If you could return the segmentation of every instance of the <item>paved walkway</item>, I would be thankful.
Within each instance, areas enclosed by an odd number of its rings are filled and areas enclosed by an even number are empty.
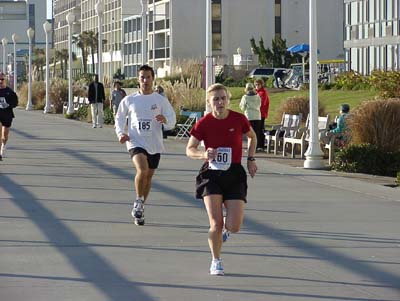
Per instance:
[[[138,227],[133,224],[130,215],[133,196],[132,183],[134,172],[124,147],[118,143],[111,127],[93,129],[87,124],[33,111],[16,110],[16,117],[11,135],[7,156],[0,164],[0,301],[41,300],[101,301],[105,300],[170,301],[258,300],[291,301],[335,300],[354,301],[400,300],[400,190],[375,182],[346,177],[327,171],[314,171],[288,165],[266,158],[258,159],[259,174],[249,182],[250,192],[243,229],[224,245],[223,254],[226,277],[208,276],[210,257],[207,242],[208,221],[202,202],[193,198],[194,178],[201,162],[188,159],[184,154],[185,142],[170,139],[166,141],[167,153],[163,155],[146,210],[146,226]]]

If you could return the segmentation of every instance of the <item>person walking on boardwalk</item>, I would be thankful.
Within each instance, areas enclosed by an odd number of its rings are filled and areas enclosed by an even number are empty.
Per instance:
[[[95,128],[97,127],[102,128],[104,119],[103,106],[105,99],[105,95],[104,86],[99,80],[97,73],[94,77],[94,81],[89,84],[88,93],[88,98],[90,105],[91,109],[92,121],[92,127]]]
[[[14,116],[13,110],[18,104],[18,98],[15,92],[11,88],[6,85],[6,75],[2,72],[0,72],[0,119],[1,127],[0,136],[1,140],[0,153],[0,162],[5,155],[6,147],[7,142],[9,137],[9,133],[12,123]]]
[[[226,87],[220,84],[213,84],[207,90],[206,95],[207,101],[212,111],[199,120],[192,129],[186,149],[187,156],[193,159],[204,160],[203,164],[196,179],[196,198],[203,199],[207,212],[210,226],[208,236],[208,241],[212,257],[210,275],[224,275],[224,271],[221,256],[223,237],[227,238],[230,232],[234,233],[239,231],[244,217],[244,206],[246,202],[247,188],[247,177],[246,172],[241,164],[242,150],[242,135],[247,136],[247,168],[251,177],[255,176],[257,168],[254,156],[257,143],[257,137],[247,118],[242,114],[228,109],[229,101],[229,94]],[[226,221],[223,217],[223,204],[226,208]],[[199,147],[202,140],[204,142],[205,150]],[[224,226],[228,232],[222,233]]]
[[[148,197],[151,187],[152,177],[159,164],[160,158],[160,153],[164,151],[162,135],[162,125],[166,129],[171,129],[175,126],[176,120],[175,111],[167,99],[159,94],[153,91],[154,71],[149,65],[144,65],[140,67],[138,74],[139,84],[139,91],[124,98],[119,105],[115,118],[115,130],[120,143],[126,145],[136,171],[134,182],[136,192],[136,196],[131,214],[136,225],[144,225],[144,204]],[[127,134],[125,131],[126,121],[128,117]]]
[[[124,89],[122,89],[122,82],[118,81],[115,81],[113,85],[114,88],[111,94],[111,98],[110,105],[115,118],[115,115],[118,109],[120,103],[123,98],[127,95]]]

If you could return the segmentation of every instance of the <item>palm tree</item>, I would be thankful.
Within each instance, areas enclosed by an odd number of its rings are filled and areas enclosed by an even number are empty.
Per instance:
[[[92,64],[92,73],[95,73],[95,62],[94,58],[96,53],[98,58],[99,57],[98,48],[98,33],[94,33],[93,31],[88,31],[87,34],[87,38],[88,46],[89,46],[91,50]],[[107,40],[103,39],[102,42],[103,45],[107,43]]]
[[[88,50],[88,46],[87,31],[85,31],[83,32],[77,36],[73,36],[73,43],[75,43],[81,50],[82,54],[83,72],[86,73],[87,73],[87,64]]]
[[[59,59],[60,59],[61,67],[62,78],[65,79],[67,78],[66,70],[68,69],[68,64],[69,54],[68,49],[61,49]]]
[[[94,57],[97,47],[98,43],[96,42],[98,41],[97,36],[93,31],[88,31],[87,34],[86,34],[88,47],[90,47],[92,63],[92,72],[94,75],[95,71],[95,62]]]
[[[34,79],[39,80],[44,80],[44,72],[43,68],[45,64],[45,53],[44,49],[40,48],[34,48],[33,51],[33,55],[32,64],[33,68],[32,75]]]
[[[56,74],[56,68],[57,62],[60,58],[61,56],[61,52],[59,50],[55,50],[54,52],[53,63],[53,75],[55,78]],[[60,60],[60,69],[62,64],[62,63]]]

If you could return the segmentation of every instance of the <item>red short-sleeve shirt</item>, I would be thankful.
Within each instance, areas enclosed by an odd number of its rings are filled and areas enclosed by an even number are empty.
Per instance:
[[[250,131],[250,124],[247,118],[243,114],[229,110],[229,114],[227,118],[223,119],[217,119],[210,113],[205,116],[198,121],[189,133],[200,141],[204,141],[205,148],[232,147],[232,163],[240,163],[242,155],[242,135]]]

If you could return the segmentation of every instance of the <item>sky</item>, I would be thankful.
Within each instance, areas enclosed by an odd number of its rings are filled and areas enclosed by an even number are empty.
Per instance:
[[[51,6],[52,0],[46,0],[47,2],[47,19],[50,19],[51,17]]]

